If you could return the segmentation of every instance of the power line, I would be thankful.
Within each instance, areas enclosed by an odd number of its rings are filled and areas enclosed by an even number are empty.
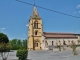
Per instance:
[[[41,7],[36,5],[36,7],[37,7],[47,10],[54,12],[65,15],[77,18],[80,18],[80,17],[75,16],[64,13],[52,10],[47,8]],[[33,6],[35,5],[29,3],[17,0],[16,1],[26,4]]]
[[[35,0],[34,1],[34,6],[35,4]]]

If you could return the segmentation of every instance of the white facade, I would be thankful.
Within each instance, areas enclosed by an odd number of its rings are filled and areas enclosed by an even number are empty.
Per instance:
[[[80,36],[77,37],[79,38],[45,38],[43,35],[42,37],[42,46],[41,44],[42,50],[48,49],[46,46],[46,40],[47,42],[47,46],[52,46],[52,40],[53,42],[53,46],[62,45],[63,45],[63,41],[65,41],[66,45],[70,45],[72,42],[73,40],[77,45],[78,43],[78,39],[80,42],[80,38],[79,40]],[[60,40],[60,44],[59,42]]]
[[[71,39],[65,38],[58,38],[60,39],[56,38],[57,39],[53,38],[51,39],[50,37],[50,39],[46,39],[46,41],[47,41],[49,46],[52,45],[52,40],[53,42],[53,44],[56,45],[58,44],[59,46],[59,40],[62,46],[63,45],[63,41],[65,41],[65,42],[68,46],[70,40],[70,45],[72,40],[73,41],[77,44],[77,40],[79,39],[75,38],[69,38]]]

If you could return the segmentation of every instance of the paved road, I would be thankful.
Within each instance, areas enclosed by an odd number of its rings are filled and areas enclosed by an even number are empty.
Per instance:
[[[28,59],[37,60],[80,60],[80,56],[69,56],[72,55],[72,52],[68,51],[65,51],[61,52],[63,51],[58,52],[48,51],[29,51],[28,55]],[[79,53],[79,52],[78,51],[78,53]]]
[[[16,56],[16,51],[12,51],[14,52],[9,52],[9,55],[7,60],[14,60],[18,59]],[[0,60],[2,60],[1,54],[0,56]]]
[[[28,59],[31,60],[80,60],[80,56],[69,56],[73,54],[72,53],[71,51],[62,51],[58,52],[48,51],[29,51],[28,54]],[[8,58],[8,60],[17,60],[16,53],[16,51],[12,52],[10,52]],[[0,56],[0,60],[3,60],[1,58]],[[80,52],[78,52],[79,53],[80,55]]]

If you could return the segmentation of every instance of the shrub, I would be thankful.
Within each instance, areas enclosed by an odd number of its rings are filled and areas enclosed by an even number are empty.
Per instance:
[[[24,50],[19,49],[19,51],[18,49],[16,55],[19,59],[20,60],[26,60],[26,59],[28,55],[28,50],[26,49],[22,49]]]

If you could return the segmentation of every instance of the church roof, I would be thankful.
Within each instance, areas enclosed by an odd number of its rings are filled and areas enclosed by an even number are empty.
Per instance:
[[[31,17],[32,18],[40,18],[40,17],[37,10],[36,6],[34,5],[33,11]]]
[[[80,36],[80,34],[70,33],[53,33],[47,32],[43,32],[44,36],[47,38],[77,38],[77,34],[78,35]]]

